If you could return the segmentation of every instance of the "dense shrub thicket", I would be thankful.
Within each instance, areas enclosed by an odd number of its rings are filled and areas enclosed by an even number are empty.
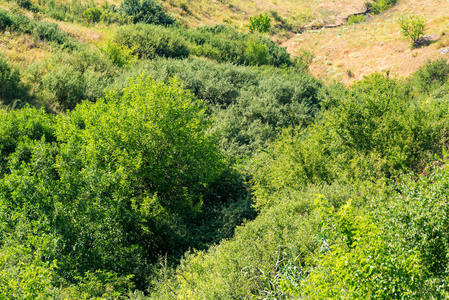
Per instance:
[[[447,249],[445,240],[447,187],[447,134],[449,130],[447,98],[412,95],[407,84],[376,74],[361,81],[349,90],[337,86],[330,89],[322,103],[327,109],[316,122],[304,130],[288,131],[269,148],[259,152],[253,159],[249,169],[253,177],[255,205],[261,213],[256,219],[237,229],[236,237],[206,251],[189,254],[173,274],[162,271],[153,294],[154,299],[168,299],[173,296],[211,299],[216,298],[235,298],[386,299],[438,299],[447,297],[446,265]],[[421,72],[430,68],[426,65]]]
[[[266,38],[256,35],[240,33],[236,30],[222,25],[192,29],[187,29],[175,27],[167,27],[151,24],[138,24],[122,26],[118,28],[112,40],[108,41],[102,46],[96,47],[79,42],[63,31],[55,24],[29,18],[25,15],[14,12],[1,11],[3,30],[10,28],[19,33],[32,35],[39,48],[41,42],[48,42],[55,53],[47,62],[41,62],[31,65],[23,74],[31,88],[43,106],[56,108],[58,110],[72,109],[83,100],[95,101],[99,97],[104,96],[104,89],[112,83],[117,77],[124,82],[123,77],[119,74],[128,68],[133,68],[136,60],[152,60],[159,57],[168,58],[184,59],[190,56],[204,57],[219,62],[227,62],[235,64],[256,66],[265,65],[286,68],[303,72],[307,66],[301,60],[293,60],[285,50]],[[215,88],[216,97],[228,97],[219,89]],[[203,62],[208,69],[213,69],[216,64]],[[208,97],[214,97],[211,90]],[[238,67],[228,65],[229,69]],[[23,98],[18,93],[16,98]],[[209,82],[211,78],[203,78]],[[139,62],[137,68],[143,63]]]
[[[29,263],[41,267],[54,264],[55,268],[45,269],[43,280],[57,288],[76,282],[80,283],[91,272],[113,272],[109,275],[135,284],[142,289],[147,283],[146,279],[151,273],[151,261],[155,262],[161,255],[181,254],[189,241],[183,235],[187,221],[198,215],[203,203],[202,196],[207,194],[209,184],[215,181],[227,166],[206,131],[210,124],[205,117],[205,107],[172,80],[169,85],[149,79],[137,78],[132,80],[122,94],[112,93],[93,104],[86,101],[67,116],[54,117],[43,112],[28,108],[17,111],[1,111],[1,172],[0,177],[1,245],[16,255],[4,257],[8,265],[16,263],[19,272],[23,272],[19,253],[28,249]],[[13,281],[1,288],[3,292],[8,289],[20,296],[23,283],[16,286]],[[47,278],[48,271],[57,277]]]
[[[245,34],[224,25],[208,26],[188,30],[181,28],[160,26],[144,24],[122,26],[118,31],[115,37],[115,41],[119,44],[131,49],[134,54],[141,58],[152,58],[159,56],[170,58],[183,58],[190,55],[209,58],[219,62],[229,62],[242,65],[271,65],[277,67],[285,66],[283,67],[297,66],[303,69],[301,62],[292,60],[286,49],[277,45],[272,41],[259,35]]]
[[[261,35],[243,33],[223,25],[187,29],[179,27],[156,0],[126,0],[119,6],[39,1],[17,0],[15,5],[33,12],[33,19],[14,10],[0,10],[0,30],[34,37],[33,43],[54,52],[48,60],[32,64],[19,74],[6,58],[0,57],[0,102],[10,108],[0,110],[0,299],[413,299],[439,299],[448,298],[448,224],[449,70],[446,60],[430,61],[405,82],[376,73],[349,87],[338,84],[328,86],[306,73],[307,61],[293,60],[283,48]],[[39,20],[43,14],[57,20],[115,24],[111,39],[96,47],[76,40],[52,23]],[[396,2],[379,0],[370,5],[371,12],[379,13]],[[48,108],[54,115],[19,103],[27,102]]]
[[[57,24],[31,19],[23,14],[12,12],[7,12],[3,10],[0,10],[0,30],[4,31],[7,27],[21,33],[30,34],[38,40],[48,42],[57,45],[62,48],[74,50],[79,47],[79,43],[67,34],[58,28]]]
[[[284,70],[268,67],[264,69],[239,66],[228,64],[220,65],[199,59],[181,60],[155,59],[143,65],[124,74],[122,78],[118,77],[116,85],[121,85],[123,78],[144,72],[159,80],[168,82],[174,75],[183,82],[185,88],[189,90],[198,98],[204,101],[209,107],[209,114],[215,121],[212,131],[218,136],[220,147],[231,157],[237,159],[249,156],[257,149],[265,146],[276,138],[282,128],[291,127],[303,128],[311,123],[320,110],[320,100],[324,90],[320,82],[309,75],[291,70]]]

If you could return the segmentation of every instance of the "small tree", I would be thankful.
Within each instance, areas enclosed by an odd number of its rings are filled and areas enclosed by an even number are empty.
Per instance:
[[[270,30],[271,25],[270,23],[270,19],[266,13],[264,14],[258,14],[260,15],[254,17],[250,17],[250,21],[249,28],[251,32],[257,31],[261,33],[268,33]]]
[[[399,18],[398,23],[401,28],[401,31],[404,37],[408,38],[412,40],[412,46],[417,47],[423,44],[424,40],[422,39],[424,35],[426,28],[426,20],[424,17],[416,16],[410,16],[405,18],[403,17]]]

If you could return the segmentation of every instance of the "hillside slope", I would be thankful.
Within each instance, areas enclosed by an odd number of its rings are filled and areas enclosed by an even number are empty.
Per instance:
[[[166,7],[178,18],[190,26],[209,25],[220,23],[235,25],[241,28],[246,27],[250,17],[254,16],[261,13],[268,13],[272,18],[278,16],[278,20],[282,20],[286,28],[291,27],[291,30],[297,30],[300,26],[304,26],[312,23],[316,24],[333,23],[350,14],[362,11],[366,1],[360,0],[311,0],[284,0],[280,1],[274,0],[257,0],[253,1],[245,0],[220,0],[208,1],[194,0],[190,1],[176,0],[164,1]]]
[[[449,55],[443,56],[438,51],[449,46],[449,37],[447,33],[449,29],[449,17],[447,8],[447,1],[440,0],[432,1],[400,0],[394,7],[383,14],[369,17],[366,21],[358,24],[341,26],[337,28],[308,31],[303,34],[299,34],[282,45],[293,55],[298,55],[303,51],[310,51],[315,58],[310,67],[312,73],[318,77],[330,81],[337,79],[349,83],[360,79],[364,76],[377,71],[380,72],[388,70],[395,76],[406,77],[413,73],[429,59],[435,59],[439,57],[445,57],[449,59]],[[436,35],[437,41],[428,46],[417,49],[411,49],[410,42],[402,36],[397,20],[401,16],[410,16],[408,15],[424,16],[427,21],[427,28],[426,35]]]

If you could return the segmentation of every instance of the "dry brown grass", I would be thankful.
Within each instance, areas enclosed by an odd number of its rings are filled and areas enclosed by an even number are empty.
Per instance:
[[[365,23],[306,33],[297,36],[284,44],[293,55],[303,48],[315,54],[315,59],[310,68],[311,72],[325,81],[340,80],[349,83],[360,79],[365,75],[375,72],[389,71],[394,76],[405,77],[416,71],[428,59],[434,59],[440,56],[438,50],[445,47],[449,47],[449,5],[447,0],[399,0],[398,4],[387,12],[381,15],[369,18]],[[426,16],[428,23],[427,35],[439,34],[438,41],[429,46],[411,50],[411,43],[402,36],[396,20],[402,15],[413,15]]]
[[[165,0],[164,4],[176,17],[180,19],[186,24],[190,26],[211,25],[223,23],[231,24],[242,29],[247,27],[250,17],[263,13],[270,13],[270,11],[276,11],[280,17],[285,19],[290,25],[297,26],[303,26],[311,24],[337,23],[345,16],[349,14],[362,11],[366,0],[264,0],[214,0],[210,1],[206,0]]]
[[[50,50],[47,44],[43,43],[36,43],[32,37],[28,35],[19,35],[12,33],[13,34],[7,33],[9,34],[2,34],[0,37],[0,52],[7,57],[12,65],[17,68],[23,69],[38,61],[44,60],[48,58],[51,54]]]

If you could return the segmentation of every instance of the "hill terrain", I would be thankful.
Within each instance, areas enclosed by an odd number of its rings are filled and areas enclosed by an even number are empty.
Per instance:
[[[310,25],[329,24],[338,23],[344,18],[351,14],[363,11],[365,8],[364,4],[367,1],[329,0],[310,1],[306,0],[294,0],[278,1],[274,0],[262,1],[258,0],[256,1],[222,0],[206,1],[196,0],[187,2],[180,0],[165,1],[165,6],[178,17],[190,26],[211,25],[219,23],[227,24],[237,26],[241,29],[247,27],[249,18],[262,13],[266,13],[272,17],[274,16],[285,22],[284,28],[294,31],[298,31],[300,27]]]
[[[449,299],[449,53],[449,39],[445,0],[374,0],[370,2],[338,0],[192,0],[0,0],[0,299],[127,299],[132,300],[213,299],[387,299]],[[419,31],[412,44],[399,30],[399,22]]]
[[[326,81],[340,80],[348,84],[376,71],[389,71],[393,76],[406,77],[413,73],[429,59],[446,57],[439,54],[439,50],[449,47],[449,18],[443,8],[445,4],[444,0],[431,1],[401,0],[394,7],[379,15],[371,15],[363,22],[345,26],[348,16],[365,11],[364,1],[202,1],[193,1],[185,2],[174,0],[163,2],[164,7],[184,24],[190,27],[207,25],[226,24],[248,31],[249,18],[261,13],[267,13],[272,21],[271,38],[287,49],[292,56],[301,56],[305,51],[310,57],[310,71],[317,77]],[[33,62],[48,58],[49,54],[44,45],[36,46],[34,41],[26,36],[16,37],[13,30],[10,35],[2,35],[0,45],[4,54],[10,58],[13,64],[27,66]],[[397,21],[399,17],[408,15],[424,16],[427,22],[426,34],[436,36],[436,41],[428,46],[411,50],[410,42],[401,35]],[[57,23],[61,29],[78,39],[99,46],[112,36],[114,29],[103,25],[89,26],[79,23],[59,21],[45,16],[44,20]],[[343,25],[335,28],[305,29],[324,25]],[[3,7],[15,7],[14,3],[4,2]],[[30,17],[39,17],[39,14],[29,14]],[[113,1],[109,4],[120,5],[117,1]]]
[[[433,60],[440,57],[449,59],[449,55],[443,56],[438,53],[440,49],[449,47],[449,19],[446,1],[426,1],[400,0],[394,7],[380,15],[372,16],[362,23],[318,30],[311,30],[302,34],[299,34],[283,44],[292,55],[298,55],[304,50],[310,51],[315,58],[310,67],[312,73],[320,78],[328,80],[342,80],[349,83],[360,79],[364,76],[372,73],[390,70],[393,76],[406,77],[413,73],[429,59]],[[408,15],[423,16],[427,21],[427,35],[437,35],[437,40],[429,46],[416,49],[411,49],[409,40],[405,39],[400,32],[400,28],[397,22],[399,17]]]

